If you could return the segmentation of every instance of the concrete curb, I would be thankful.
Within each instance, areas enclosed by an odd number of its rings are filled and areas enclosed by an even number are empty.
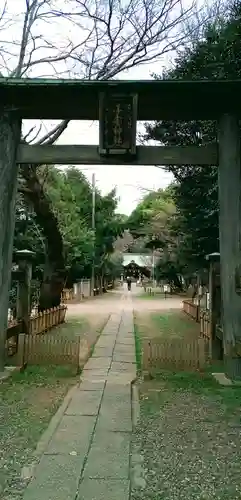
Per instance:
[[[4,368],[4,372],[0,372],[0,383],[5,381],[9,378],[11,377],[14,372],[19,372],[21,371],[21,367],[17,366],[7,366]]]
[[[131,405],[132,421],[132,425],[133,429],[137,426],[140,416],[140,410],[139,395],[139,391],[137,385],[138,378],[137,377],[131,381]]]
[[[50,441],[62,418],[71,400],[75,391],[79,386],[79,384],[74,385],[67,393],[62,403],[55,414],[53,416],[49,423],[47,429],[43,433],[38,442],[35,450],[33,454],[34,460],[31,464],[22,468],[21,473],[21,478],[25,480],[30,480],[34,475],[35,468],[39,462],[41,457],[46,449]]]
[[[237,381],[229,379],[224,372],[220,372],[218,373],[212,373],[213,378],[222,386],[228,386],[237,387],[241,387],[241,381]]]
[[[130,461],[130,491],[144,490],[146,485],[145,472],[144,465],[143,467],[144,458],[142,455],[140,450],[133,448],[133,443],[131,444]],[[132,422],[133,432],[137,425],[140,417],[140,413],[139,392],[137,384],[138,380],[137,376],[131,383],[132,405]]]

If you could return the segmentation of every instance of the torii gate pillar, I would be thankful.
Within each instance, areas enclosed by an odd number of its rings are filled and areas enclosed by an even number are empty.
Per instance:
[[[219,234],[220,240],[221,283],[223,338],[223,345],[226,364],[225,369],[230,378],[241,378],[241,265],[241,156],[240,145],[241,147],[239,118],[232,114],[224,114],[219,121],[218,133],[219,149],[219,193],[220,215]]]
[[[17,150],[20,141],[21,129],[21,120],[15,116],[14,112],[5,111],[4,108],[0,110],[0,373],[4,368],[4,363],[5,343],[8,313],[9,293],[11,276],[12,258],[13,243],[15,222],[15,213],[17,186],[18,166],[16,162]]]

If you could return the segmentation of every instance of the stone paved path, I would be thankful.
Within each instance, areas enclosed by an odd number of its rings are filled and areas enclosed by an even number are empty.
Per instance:
[[[133,330],[133,314],[131,297],[126,292],[119,298],[122,305],[116,312],[112,314],[97,343],[93,354],[87,363],[81,375],[81,383],[74,390],[68,405],[35,470],[34,477],[26,488],[23,500],[128,500],[130,493],[130,446],[132,427],[131,402],[131,382],[136,376],[134,331]]]

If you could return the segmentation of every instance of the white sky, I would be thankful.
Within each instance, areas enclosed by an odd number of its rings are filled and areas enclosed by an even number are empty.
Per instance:
[[[117,187],[117,194],[120,199],[118,209],[121,213],[130,214],[142,196],[148,192],[147,190],[162,188],[166,187],[172,181],[172,175],[162,169],[150,166],[118,165],[97,165],[93,166],[88,166],[80,167],[91,181],[92,173],[95,172],[96,178],[96,183],[103,193],[110,191],[113,187]],[[66,144],[98,144],[98,123],[92,122],[71,122],[66,132],[63,134],[59,143]]]
[[[149,190],[168,187],[173,177],[163,169],[149,166],[109,166],[99,165],[97,166],[87,166],[79,167],[91,181],[92,172],[95,172],[97,185],[104,194],[114,187],[117,187],[117,194],[120,199],[118,210],[119,212],[129,214],[134,208],[143,195]],[[60,138],[59,143],[64,144],[98,144],[98,123],[72,121]],[[168,64],[168,59],[166,55],[159,62],[148,65],[135,68],[123,75],[119,74],[117,78],[142,79],[142,80],[151,78],[150,73],[155,72],[160,73],[163,67]],[[59,46],[60,42],[66,33],[73,38],[79,36],[79,32],[74,33],[66,24],[65,33],[62,25],[60,31],[58,26],[51,23],[43,28],[51,32],[51,38]],[[8,41],[14,41],[21,36],[22,26],[22,18],[19,16],[19,25],[16,21],[6,32]],[[12,15],[15,16],[23,11],[25,6],[25,0],[8,0]],[[48,70],[48,76],[56,77],[53,71],[51,76],[49,66],[46,68],[42,64],[41,69],[37,65],[30,76],[44,76]],[[38,123],[26,121],[24,124],[24,132],[30,127]],[[15,67],[16,59],[13,56],[10,60],[10,66]],[[45,122],[43,126],[49,128],[49,126],[58,122]],[[38,56],[43,58],[40,48]],[[60,4],[65,0],[55,0]],[[43,26],[41,23],[41,30]]]

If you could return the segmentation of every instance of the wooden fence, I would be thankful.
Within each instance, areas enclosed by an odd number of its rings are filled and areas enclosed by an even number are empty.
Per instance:
[[[200,336],[207,339],[210,339],[211,335],[210,330],[210,324],[209,311],[205,310],[201,311],[200,312]]]
[[[200,306],[196,304],[189,300],[183,300],[183,311],[194,319],[198,322],[200,321]]]
[[[173,340],[166,339],[155,338],[151,339],[144,339],[142,345],[142,368],[144,372],[160,371],[164,369],[175,370],[198,370],[204,368],[207,361],[208,345],[204,338],[198,338],[191,340],[185,341],[182,339],[171,339]]]
[[[83,359],[88,357],[89,349],[86,345],[82,345],[81,337],[77,337],[73,340],[53,334],[47,335],[32,335],[20,334],[19,339],[19,345],[17,357],[17,364],[22,367],[28,365],[74,365],[77,371],[82,363],[83,365]]]
[[[195,321],[200,323],[200,335],[201,337],[206,339],[210,339],[211,336],[210,331],[210,324],[209,311],[207,310],[201,310],[200,306],[196,304],[189,300],[183,300],[183,311],[195,320]]]
[[[65,304],[67,302],[72,301],[75,297],[74,290],[72,289],[63,289],[61,296],[61,302]]]
[[[44,333],[48,331],[54,327],[64,323],[67,307],[63,305],[54,308],[50,309],[31,317],[29,321],[30,335],[38,335]],[[16,322],[9,324],[7,331],[7,348],[8,356],[12,356],[17,353],[18,347],[18,337],[23,331],[23,321]]]
[[[63,305],[47,310],[31,318],[30,319],[30,334],[34,334],[37,335],[48,331],[52,328],[64,322],[66,313],[67,307]]]

